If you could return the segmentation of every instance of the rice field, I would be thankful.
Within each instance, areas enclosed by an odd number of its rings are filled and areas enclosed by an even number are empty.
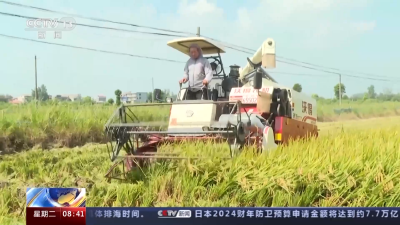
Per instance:
[[[24,224],[25,210],[25,191],[27,187],[43,186],[54,187],[67,187],[76,186],[88,188],[88,206],[266,206],[399,206],[400,199],[400,117],[387,117],[381,118],[342,122],[319,123],[321,131],[319,139],[296,142],[286,147],[281,147],[276,150],[257,155],[248,147],[239,156],[231,160],[219,160],[217,156],[229,155],[227,146],[214,144],[194,143],[167,147],[189,152],[200,152],[212,158],[206,160],[190,161],[165,161],[155,163],[141,171],[134,171],[126,182],[116,181],[107,182],[103,176],[111,164],[105,146],[100,144],[88,144],[82,147],[46,150],[36,149],[15,154],[0,156],[0,224]],[[39,125],[43,116],[38,116],[36,121]],[[85,124],[96,124],[94,119]],[[106,112],[96,111],[99,115]],[[83,125],[78,129],[85,129]]]
[[[60,147],[71,147],[82,146],[87,143],[105,143],[104,132],[104,125],[116,108],[115,106],[105,105],[88,105],[76,103],[42,103],[39,105],[31,104],[16,106],[5,104],[0,104],[0,154],[16,152],[27,149],[36,148],[50,149]],[[318,122],[340,121],[400,115],[400,102],[373,102],[367,100],[358,102],[344,101],[340,107],[337,102],[318,102]],[[133,109],[141,121],[155,121],[167,120],[169,113],[169,107],[143,107]],[[334,111],[341,108],[346,109],[351,109],[351,112],[338,113]]]

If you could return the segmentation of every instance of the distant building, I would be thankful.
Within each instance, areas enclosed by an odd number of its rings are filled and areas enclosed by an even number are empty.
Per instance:
[[[105,103],[107,101],[106,96],[102,95],[98,95],[97,97],[96,95],[95,102],[98,103]]]
[[[22,95],[16,98],[11,98],[8,102],[12,104],[21,104],[29,102],[32,98],[32,96],[31,95],[25,94],[26,95]]]
[[[123,93],[122,93],[120,97],[121,97],[121,102],[126,103],[146,103],[148,97],[148,93],[144,92],[138,92],[134,93],[130,92],[125,92]]]
[[[18,97],[17,96],[17,101],[21,103],[25,103],[31,100],[32,100],[32,96],[28,94],[24,94],[26,95],[22,95]]]
[[[9,99],[9,103],[14,104],[21,104],[24,102],[21,102],[18,98],[14,98],[10,100]]]
[[[82,99],[80,94],[73,94],[69,95],[58,95],[54,96],[54,98],[52,99],[56,99],[60,101],[80,101]]]
[[[53,98],[53,100],[66,101],[70,101],[69,97],[68,96],[60,95],[55,95]]]
[[[68,98],[72,101],[81,101],[82,99],[81,95],[79,94],[74,94],[70,95],[67,95]]]

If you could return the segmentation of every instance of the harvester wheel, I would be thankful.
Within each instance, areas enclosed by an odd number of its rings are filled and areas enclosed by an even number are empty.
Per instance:
[[[273,102],[277,102],[278,100],[279,94],[281,90],[282,89],[276,88],[278,89],[274,89],[272,95],[272,100]]]
[[[288,94],[287,90],[283,89],[281,89],[280,93],[279,91],[280,107],[279,114],[286,117],[289,115],[288,108],[289,102],[288,98]]]
[[[243,146],[245,143],[246,136],[245,131],[244,125],[241,121],[236,127],[236,138],[238,143]]]

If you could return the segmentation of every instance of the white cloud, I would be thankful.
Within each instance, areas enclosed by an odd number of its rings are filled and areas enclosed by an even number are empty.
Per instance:
[[[183,0],[180,5],[178,12],[180,15],[187,16],[205,16],[210,14],[223,14],[223,9],[219,8],[214,4],[209,2],[206,0],[199,0],[196,2],[192,4],[188,4],[188,0]]]
[[[252,23],[251,25],[252,20],[251,22],[251,16],[248,11],[247,9],[243,8],[238,10],[238,20],[239,26],[244,27],[251,27]]]
[[[257,49],[266,38],[271,37],[276,40],[279,55],[308,61],[308,55],[320,55],[325,53],[318,52],[319,48],[333,48],[347,42],[356,41],[357,35],[376,26],[370,22],[358,23],[351,18],[351,13],[342,13],[342,10],[357,9],[361,8],[368,4],[369,0],[261,0],[255,5],[250,5],[236,10],[235,19],[227,18],[225,10],[211,0],[181,0],[178,9],[171,13],[163,13],[152,5],[144,1],[140,4],[126,1],[126,5],[94,8],[89,9],[78,5],[77,1],[56,7],[52,1],[42,7],[90,16],[143,25],[195,33],[197,27],[201,26],[201,34],[207,36],[253,49]],[[81,83],[85,84],[93,80],[99,83],[92,84],[94,93],[104,93],[103,89],[144,90],[151,88],[150,74],[155,77],[156,84],[163,88],[174,88],[181,75],[182,68],[181,64],[163,64],[157,67],[155,61],[119,56],[111,56],[103,54],[95,54],[83,51],[49,47],[46,52],[41,52],[41,56],[48,55],[62,55],[63,60],[73,64],[74,69],[62,68],[64,74],[79,74],[86,73]],[[166,46],[167,41],[174,37],[167,37],[143,35],[132,33],[111,31],[81,27],[77,27],[73,32],[63,34],[63,39],[58,41],[67,44],[154,57],[167,58],[184,61],[186,56]],[[64,78],[56,78],[50,75],[61,69],[54,66],[46,77],[50,91],[51,82],[67,89],[79,84],[70,81],[69,75]],[[244,65],[246,55],[227,49],[227,54],[223,56],[225,67],[234,64]],[[80,23],[134,30],[142,30],[138,28],[114,24],[78,19]],[[141,75],[148,80],[148,84],[141,84],[134,80]],[[96,77],[109,80],[110,87],[106,87]],[[41,14],[35,11],[26,14],[32,16]],[[85,86],[80,86],[79,92],[87,91]],[[278,69],[286,70],[285,65],[279,64]],[[110,82],[115,79],[122,82]],[[42,70],[44,80],[46,73]],[[76,11],[72,10],[75,4]],[[56,84],[56,82],[69,84]],[[288,80],[282,83],[292,82]],[[57,40],[47,40],[52,42]]]
[[[376,25],[376,21],[372,21],[370,22],[356,22],[352,24],[355,29],[362,32],[371,31],[375,29]]]
[[[196,33],[196,28],[201,26],[201,34],[206,36],[255,49],[268,37],[273,37],[278,42],[278,46],[296,51],[313,48],[329,48],[340,45],[344,42],[349,42],[360,34],[359,29],[363,29],[361,25],[356,29],[350,18],[341,15],[343,11],[356,10],[369,5],[370,0],[322,0],[318,1],[312,0],[261,0],[255,5],[250,5],[236,10],[235,20],[228,19],[223,8],[219,7],[213,0],[181,0],[177,10],[173,13],[159,13],[154,6],[145,3],[145,6],[118,11],[118,15],[112,15],[108,12],[100,17],[111,18],[118,17],[120,21],[124,21],[156,27],[164,27],[168,29]],[[164,42],[151,47],[147,46],[149,55],[152,50],[165,45],[167,37]],[[160,50],[158,54],[171,54],[170,49],[166,48],[165,52]],[[139,36],[131,33],[122,33],[118,36],[125,35],[131,37]],[[143,52],[144,46],[138,51]]]
[[[167,26],[170,27],[171,25],[177,30],[183,30],[190,31],[193,33],[195,33],[197,27],[201,27],[201,30],[205,30],[207,34],[218,32],[230,22],[225,19],[224,10],[220,8],[215,4],[209,1],[205,0],[198,0],[194,3],[190,3],[186,0],[182,0],[180,4],[178,9],[177,14],[172,14],[168,15],[168,22]]]
[[[302,14],[307,14],[322,11],[329,9],[332,4],[333,4],[333,0],[322,0],[318,1],[310,0],[299,0],[301,1],[285,0],[276,1],[268,0],[261,0],[259,6],[255,11],[263,12],[264,15],[270,20],[277,22],[281,22],[286,21],[295,17]]]
[[[252,18],[259,19],[263,18],[264,21],[272,22],[291,22],[305,19],[306,20],[311,17],[315,16],[320,17],[324,17],[323,13],[329,12],[331,10],[341,9],[358,8],[363,7],[369,4],[371,0],[354,0],[352,1],[346,0],[280,0],[278,1],[274,0],[261,0],[258,6],[251,10],[251,15],[256,15]]]
[[[344,0],[281,0],[277,1],[269,0],[260,0],[259,5],[251,8],[242,8],[237,11],[237,20],[235,26],[239,29],[245,31],[241,33],[256,32],[253,28],[258,28],[258,32],[269,35],[280,36],[284,33],[297,39],[297,45],[306,47],[329,48],[356,37],[360,30],[366,30],[374,26],[371,24],[358,24],[358,30],[352,22],[348,22],[350,18],[343,16],[343,12],[347,12],[360,9],[369,5],[372,0],[356,0],[352,1]],[[241,42],[248,38],[248,36],[242,37],[234,35],[237,41]],[[290,45],[294,44],[292,40],[285,44]]]

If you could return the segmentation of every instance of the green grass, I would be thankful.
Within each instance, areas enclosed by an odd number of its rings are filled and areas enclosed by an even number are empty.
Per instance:
[[[105,141],[103,129],[106,122],[115,110],[116,106],[104,105],[88,105],[76,103],[61,103],[55,104],[43,103],[37,107],[33,104],[15,106],[8,104],[0,104],[0,151],[5,152],[9,152],[18,151],[35,147],[50,149],[56,147],[70,147],[81,146],[87,143],[104,143]],[[337,102],[325,100],[318,103],[318,121],[336,121],[354,119],[362,119],[374,117],[392,116],[400,114],[400,103],[396,102],[375,102],[370,100],[357,102],[343,101],[342,106],[339,107]],[[167,118],[169,113],[169,107],[158,108],[154,107],[141,107],[134,109],[140,120],[144,121],[161,120]],[[352,108],[352,113],[338,114],[334,114],[334,109],[339,109],[342,108]]]
[[[103,176],[111,164],[104,146],[91,144],[84,147],[71,149],[32,150],[12,155],[2,156],[0,163],[0,224],[13,224],[24,221],[25,211],[25,187],[85,187],[88,191],[88,206],[399,206],[400,199],[400,116],[343,123],[321,123],[321,134],[318,139],[295,143],[268,153],[257,155],[249,148],[232,160],[220,160],[215,156],[227,156],[227,146],[219,145],[194,143],[169,147],[178,150],[201,153],[212,158],[206,160],[186,161],[158,162],[140,172],[133,172],[127,182],[115,181],[107,182]]]
[[[73,104],[66,103],[55,105],[40,105],[36,107],[34,104],[30,104],[17,106],[10,106],[0,111],[0,151],[10,151],[28,149],[38,145],[42,148],[65,147],[70,147],[81,146],[87,143],[103,143],[106,141],[104,135],[104,126],[109,118],[114,112],[117,107],[105,105],[95,105]],[[141,107],[133,110],[141,121],[151,121],[168,116],[169,108],[156,109],[155,107]]]
[[[400,115],[400,102],[384,102],[371,99],[356,101],[347,100],[343,100],[340,107],[337,101],[327,100],[317,102],[318,110],[318,121],[323,121],[328,122],[342,120],[363,119],[376,117],[395,116]],[[350,108],[352,112],[350,113],[336,114],[334,109],[342,109],[346,109]]]

